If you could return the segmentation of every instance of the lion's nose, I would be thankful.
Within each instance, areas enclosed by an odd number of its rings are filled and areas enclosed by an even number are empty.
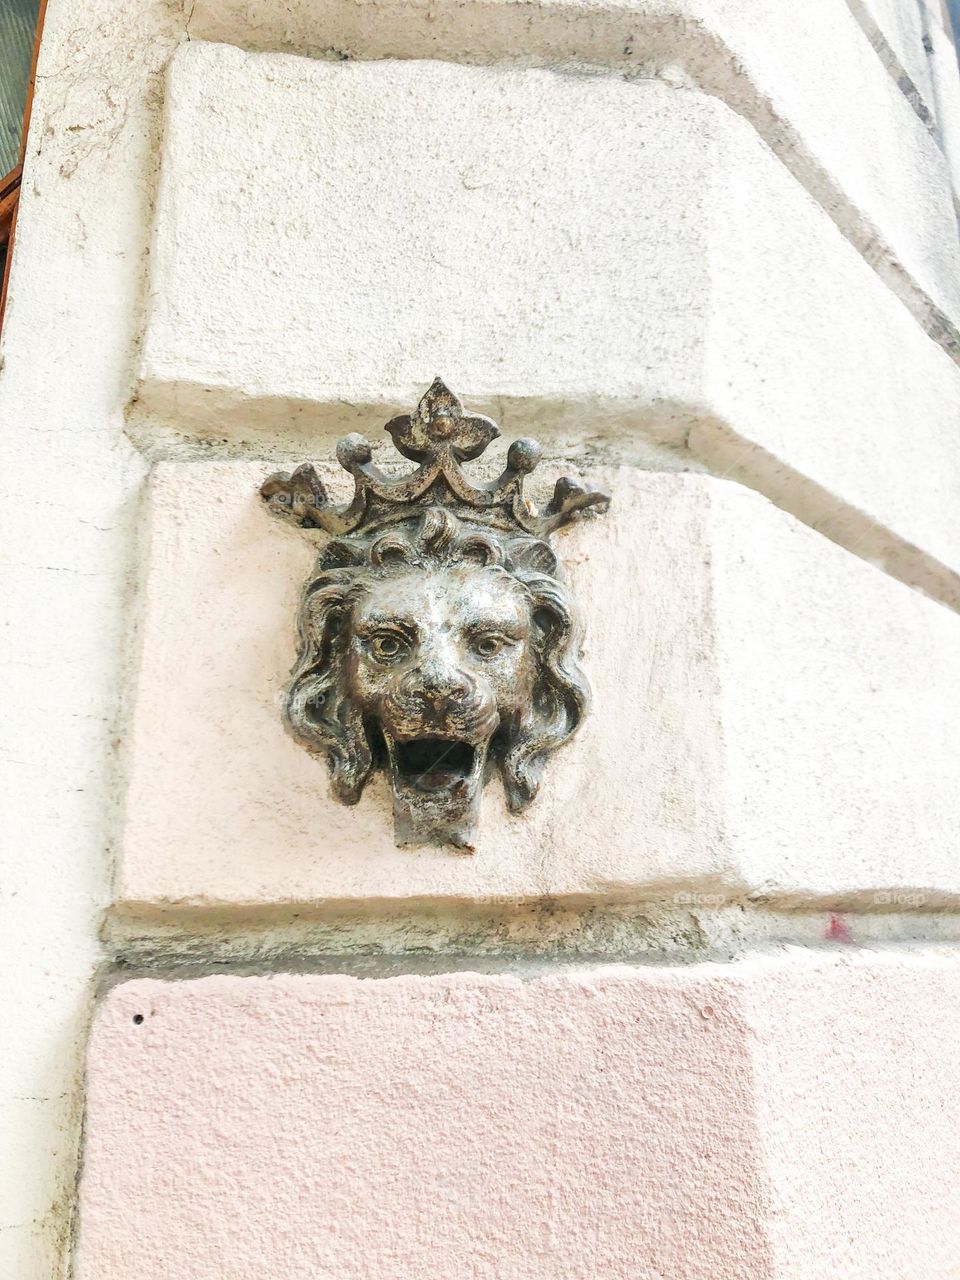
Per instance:
[[[467,699],[473,690],[473,682],[467,673],[455,668],[445,667],[430,664],[421,667],[407,674],[402,683],[404,693],[411,697],[419,697],[429,702],[438,710],[446,703],[460,703]]]

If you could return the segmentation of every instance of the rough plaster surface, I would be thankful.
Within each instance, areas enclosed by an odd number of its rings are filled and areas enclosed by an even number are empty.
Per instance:
[[[892,889],[923,890],[928,905],[959,890],[957,795],[960,767],[952,742],[958,712],[956,666],[960,619],[839,548],[740,486],[706,477],[613,470],[595,476],[616,495],[609,515],[582,524],[557,541],[586,618],[585,664],[595,704],[578,737],[553,758],[539,798],[520,819],[507,813],[496,781],[485,792],[478,852],[473,856],[395,849],[385,782],[370,786],[357,808],[343,808],[328,793],[325,768],[283,733],[279,701],[294,654],[294,608],[314,552],[305,535],[269,518],[257,498],[262,463],[166,463],[157,468],[151,484],[142,650],[129,752],[129,782],[118,894],[124,903],[244,904],[384,902],[582,895],[594,900],[669,895],[684,887],[803,900],[863,898]]]
[[[754,892],[842,894],[866,889],[931,891],[960,889],[960,814],[957,807],[960,761],[951,724],[960,707],[956,616],[904,588],[742,491],[714,487],[705,555],[710,558],[725,758],[726,835],[737,852],[738,872]]]
[[[64,1274],[81,1112],[80,1062],[92,977],[99,959],[96,938],[100,912],[108,898],[114,735],[135,495],[144,468],[123,433],[125,403],[131,394],[132,352],[141,323],[139,303],[148,234],[148,192],[156,162],[156,140],[151,134],[161,69],[177,38],[175,5],[114,0],[49,0],[3,325],[0,385],[0,599],[0,684],[4,709],[0,726],[0,952],[0,1274],[7,1280],[51,1280]]]
[[[88,1057],[87,1143],[81,1197],[77,1280],[318,1280],[413,1280],[419,1277],[614,1280],[661,1276],[676,1280],[863,1280],[949,1280],[960,1267],[960,1242],[949,1226],[960,1212],[954,1169],[960,1156],[960,1105],[956,1089],[960,985],[956,955],[828,958],[796,953],[738,964],[654,970],[611,968],[535,979],[469,974],[368,981],[339,976],[214,977],[192,982],[133,981],[114,989],[97,1017]]]
[[[944,950],[939,956],[903,953],[823,964],[796,951],[753,988],[748,1016],[751,1027],[756,1122],[762,1134],[772,1200],[780,1209],[767,1224],[778,1273],[788,1280],[798,1277],[876,1280],[948,1280],[960,1273],[960,1203],[954,1171],[960,1158],[960,1111],[956,1081],[960,1072],[958,952]]]
[[[960,454],[952,447],[960,374],[747,126],[716,99],[656,83],[420,63],[330,64],[193,44],[177,53],[168,86],[167,125],[141,389],[143,403],[218,437],[269,433],[287,439],[365,424],[411,402],[435,372],[510,429],[545,431],[579,449],[644,435],[688,449],[715,469],[757,487],[810,523],[932,593],[960,603],[960,529],[953,517],[960,494]]]
[[[906,4],[899,0],[846,0],[848,7],[858,22],[884,66],[923,120],[927,122],[935,136],[940,121],[930,55],[923,42],[929,25],[926,19],[924,0]]]
[[[659,75],[672,82],[692,84],[715,95],[744,117],[823,207],[849,239],[938,339],[960,354],[956,331],[960,307],[957,233],[950,209],[949,175],[943,156],[900,81],[899,62],[915,75],[921,94],[928,86],[914,25],[886,0],[807,0],[799,5],[770,0],[628,0],[624,3],[523,3],[404,0],[353,3],[348,0],[285,0],[284,4],[245,0],[197,0],[189,26],[194,35],[253,48],[310,54],[328,58],[430,58],[482,62],[507,61],[578,67],[585,65],[640,78]]]

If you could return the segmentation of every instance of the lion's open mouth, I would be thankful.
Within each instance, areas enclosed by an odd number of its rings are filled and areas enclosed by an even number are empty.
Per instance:
[[[459,740],[424,737],[394,744],[393,763],[397,780],[409,787],[426,792],[449,791],[471,778],[474,774],[477,763],[478,749],[472,744]]]
[[[463,738],[427,736],[397,740],[384,731],[381,739],[386,747],[394,806],[395,830],[398,846],[442,844],[467,852],[473,852],[473,835],[490,741],[471,742]]]

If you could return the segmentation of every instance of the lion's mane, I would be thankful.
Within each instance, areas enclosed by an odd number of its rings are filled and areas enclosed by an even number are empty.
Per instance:
[[[536,680],[530,706],[515,725],[505,726],[495,756],[511,811],[520,811],[536,796],[546,758],[573,735],[585,713],[590,692],[577,662],[578,638],[568,594],[558,574],[557,559],[546,543],[530,535],[504,533],[462,521],[442,507],[428,507],[416,522],[408,520],[367,536],[348,536],[332,540],[321,553],[313,576],[303,594],[298,617],[299,652],[285,696],[284,713],[289,731],[309,751],[326,756],[334,791],[345,804],[356,804],[375,764],[376,745],[341,676],[342,660],[348,648],[351,606],[375,577],[417,567],[446,567],[474,563],[507,573],[523,587],[530,601]]]

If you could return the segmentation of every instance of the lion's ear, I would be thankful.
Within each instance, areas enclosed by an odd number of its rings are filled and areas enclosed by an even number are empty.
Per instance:
[[[298,656],[285,697],[284,716],[289,731],[309,752],[326,755],[333,789],[341,803],[356,804],[372,769],[372,755],[360,713],[347,696],[341,678],[343,654],[348,640],[346,587],[341,574],[335,572],[319,576],[305,592],[298,617],[299,645]]]
[[[589,696],[587,683],[577,663],[577,641],[573,616],[563,585],[552,577],[541,576],[525,581],[531,597],[532,630],[536,672],[531,705],[511,736],[502,763],[503,782],[509,808],[515,812],[523,810],[537,794],[547,757],[573,735],[586,712]]]

